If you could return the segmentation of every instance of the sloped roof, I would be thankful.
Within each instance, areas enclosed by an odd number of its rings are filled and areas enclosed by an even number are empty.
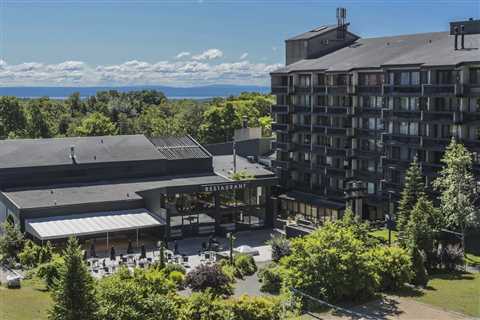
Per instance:
[[[374,38],[359,39],[348,46],[316,59],[307,59],[301,60],[278,70],[272,73],[283,73],[297,71],[323,70],[328,71],[348,71],[354,69],[379,68],[383,66],[394,65],[421,65],[428,66],[455,65],[467,62],[480,62],[480,34],[465,35],[465,50],[454,50],[454,37],[447,32],[433,32],[408,35]]]
[[[301,40],[305,40],[310,39],[337,29],[337,25],[324,25],[303,33],[293,37],[292,37],[286,40],[288,41]]]
[[[205,149],[192,138],[189,136],[183,136],[181,137],[158,137],[150,138],[150,140],[156,147],[159,152],[163,158],[168,160],[187,159],[191,159],[210,158],[211,156]]]
[[[26,139],[4,140],[0,140],[0,169],[28,167],[64,165],[72,164],[72,160],[70,157],[70,148],[74,145],[76,163],[81,164],[126,161],[152,160],[163,159],[151,142],[143,135],[123,135],[119,136],[80,137],[66,138],[40,139]]]

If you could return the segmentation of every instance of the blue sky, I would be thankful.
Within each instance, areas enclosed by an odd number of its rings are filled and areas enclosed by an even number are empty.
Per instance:
[[[385,1],[376,0],[364,1],[244,0],[201,1],[173,0],[97,0],[0,0],[0,85],[57,85],[146,84],[197,85],[211,83],[267,84],[268,72],[284,63],[284,39],[323,24],[335,23],[335,7],[346,6],[352,31],[364,37],[447,30],[449,21],[479,16],[479,2],[466,0],[406,1],[395,0]]]

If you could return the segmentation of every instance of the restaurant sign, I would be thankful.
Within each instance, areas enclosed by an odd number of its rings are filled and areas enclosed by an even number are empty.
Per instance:
[[[247,187],[247,183],[243,182],[235,182],[237,183],[218,184],[202,185],[202,188],[204,192],[205,192],[226,191],[244,189]]]

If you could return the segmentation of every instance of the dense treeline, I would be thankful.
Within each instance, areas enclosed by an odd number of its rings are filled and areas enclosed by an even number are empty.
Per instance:
[[[217,98],[208,101],[184,100],[168,100],[162,92],[150,90],[123,93],[112,90],[99,93],[83,100],[77,92],[64,100],[54,100],[47,97],[36,99],[21,99],[6,96],[0,97],[0,138],[44,138],[74,136],[110,135],[123,134],[144,134],[148,136],[180,135],[189,134],[203,143],[215,143],[231,140],[234,129],[241,127],[242,117],[247,117],[251,126],[262,126],[264,135],[270,135],[271,119],[269,115],[270,107],[275,99],[271,96],[254,93],[243,93],[237,97]]]

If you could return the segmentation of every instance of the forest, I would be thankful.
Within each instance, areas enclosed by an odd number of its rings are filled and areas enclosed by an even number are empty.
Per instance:
[[[215,98],[207,100],[170,100],[161,92],[152,90],[134,91],[126,93],[111,90],[99,92],[87,98],[82,98],[78,93],[74,93],[64,100],[51,99],[47,97],[35,99],[23,99],[7,96],[0,97],[0,139],[33,138],[142,134],[149,136],[175,136],[189,134],[201,143],[219,143],[231,140],[235,129],[241,127],[243,116],[248,119],[249,126],[261,126],[263,135],[271,136],[271,126],[270,107],[275,102],[273,96],[256,93],[244,93],[226,98]]]

